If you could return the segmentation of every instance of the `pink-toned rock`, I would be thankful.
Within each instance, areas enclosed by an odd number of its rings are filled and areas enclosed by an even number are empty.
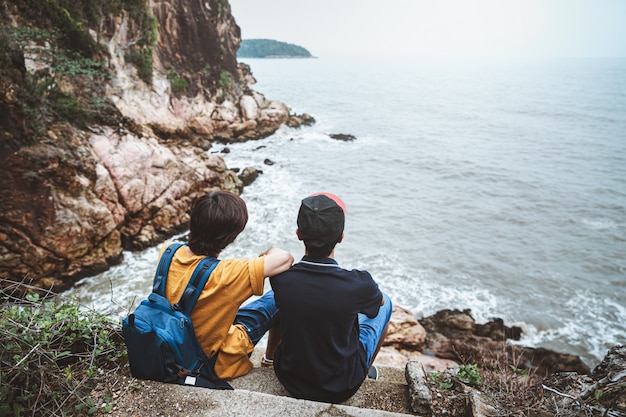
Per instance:
[[[384,341],[384,345],[392,345],[399,348],[410,348],[416,350],[421,350],[426,339],[426,331],[410,311],[404,308],[394,305],[388,329],[388,333]]]
[[[399,329],[392,333],[390,332],[385,339],[385,345],[393,345],[408,348],[421,349],[423,346],[426,339],[426,331],[419,323],[413,326]]]
[[[401,349],[397,349],[391,346],[382,346],[376,358],[375,363],[379,365],[397,367],[404,367],[408,361],[415,360],[421,363],[427,372],[441,372],[447,369],[459,367],[459,365],[456,361],[437,357],[432,355],[427,355],[418,351],[414,351]]]
[[[259,113],[259,106],[256,100],[250,95],[243,95],[240,99],[239,104],[241,111],[242,117],[246,120],[253,120],[257,118]]]
[[[452,360],[439,358],[435,356],[422,354],[417,354],[411,355],[410,359],[417,361],[422,364],[426,372],[430,373],[435,372],[442,372],[449,369],[457,368],[460,364]]]
[[[377,355],[375,361],[376,364],[387,366],[400,367],[404,367],[408,360],[408,356],[404,353],[397,349],[391,346],[382,346]]]
[[[195,147],[166,145],[153,138],[142,138],[130,133],[120,135],[113,131],[105,130],[103,134],[91,136],[93,153],[104,168],[104,178],[99,178],[100,184],[112,184],[120,201],[111,201],[112,192],[107,192],[108,205],[117,211],[120,204],[128,214],[117,226],[131,248],[140,248],[155,244],[184,227],[189,220],[188,211],[192,201],[198,196],[222,188],[229,188],[237,194],[242,190],[241,181],[231,172],[227,171],[223,158],[216,154],[208,154]]]

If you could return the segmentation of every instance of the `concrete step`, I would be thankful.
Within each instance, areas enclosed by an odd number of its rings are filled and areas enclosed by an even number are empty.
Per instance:
[[[342,404],[332,404],[293,398],[283,387],[276,377],[272,368],[260,368],[260,359],[263,352],[258,349],[253,354],[252,359],[255,366],[247,375],[229,381],[234,390],[214,390],[142,380],[134,380],[132,384],[122,383],[130,388],[115,396],[116,406],[109,416],[114,417],[139,416],[170,417],[344,417],[398,417],[412,415],[409,407],[408,388],[404,375],[404,369],[379,366],[379,380],[366,380],[355,395]]]
[[[140,390],[136,393],[141,396],[141,400],[132,400],[133,393],[127,394],[125,403],[111,413],[112,416],[153,416],[182,417],[186,416],[203,417],[364,417],[401,417],[405,414],[366,408],[361,408],[342,404],[338,405],[298,399],[241,389],[222,391],[148,381],[142,381]]]
[[[379,380],[366,380],[354,396],[339,405],[370,411],[374,410],[402,415],[412,415],[409,402],[408,387],[404,374],[404,369],[382,366],[377,366],[379,371]],[[248,374],[230,381],[231,386],[237,390],[242,390],[291,399],[295,400],[276,378],[273,369],[259,367],[262,352],[258,348],[253,354],[252,359],[255,366]]]
[[[259,368],[262,351],[255,351],[252,357],[255,366],[247,375],[229,381],[234,389],[222,391],[142,380],[122,376],[116,385],[122,388],[112,393],[114,407],[109,417],[145,416],[158,417],[186,417],[190,416],[205,417],[243,416],[254,417],[339,417],[431,416],[432,394],[425,379],[424,371],[419,362],[409,362],[405,369],[378,365],[379,380],[365,380],[355,395],[342,404],[331,404],[293,398],[280,384],[271,368]],[[497,414],[486,395],[467,387],[469,394],[465,415],[472,417],[484,417]],[[415,409],[425,410],[421,413],[412,412],[411,403]],[[103,393],[97,391],[93,398],[100,398]],[[411,385],[406,382],[405,371],[411,380]]]

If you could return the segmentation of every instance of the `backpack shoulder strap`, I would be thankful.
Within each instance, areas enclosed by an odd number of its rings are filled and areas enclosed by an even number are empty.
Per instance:
[[[153,283],[153,292],[158,294],[162,296],[166,296],[164,294],[168,271],[174,254],[180,247],[186,245],[183,243],[173,243],[166,248],[160,258],[154,278]]]
[[[190,316],[191,311],[195,305],[199,297],[211,274],[219,262],[219,260],[215,258],[205,258],[197,265],[178,303],[173,307]]]

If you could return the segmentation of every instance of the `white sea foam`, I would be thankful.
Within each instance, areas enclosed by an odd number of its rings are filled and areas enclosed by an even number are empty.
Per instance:
[[[624,343],[623,338],[626,333],[626,307],[622,304],[598,296],[587,291],[580,290],[569,300],[564,303],[563,310],[559,312],[559,325],[549,328],[540,330],[533,325],[522,322],[523,336],[519,343],[531,346],[544,346],[563,351],[569,351],[577,353],[590,365],[596,365],[606,354],[611,347]]]

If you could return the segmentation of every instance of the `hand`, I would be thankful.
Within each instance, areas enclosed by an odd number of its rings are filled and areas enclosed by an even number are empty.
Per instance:
[[[270,248],[259,255],[264,257],[264,277],[271,277],[289,269],[293,263],[294,259],[290,253],[284,250],[277,248]]]

